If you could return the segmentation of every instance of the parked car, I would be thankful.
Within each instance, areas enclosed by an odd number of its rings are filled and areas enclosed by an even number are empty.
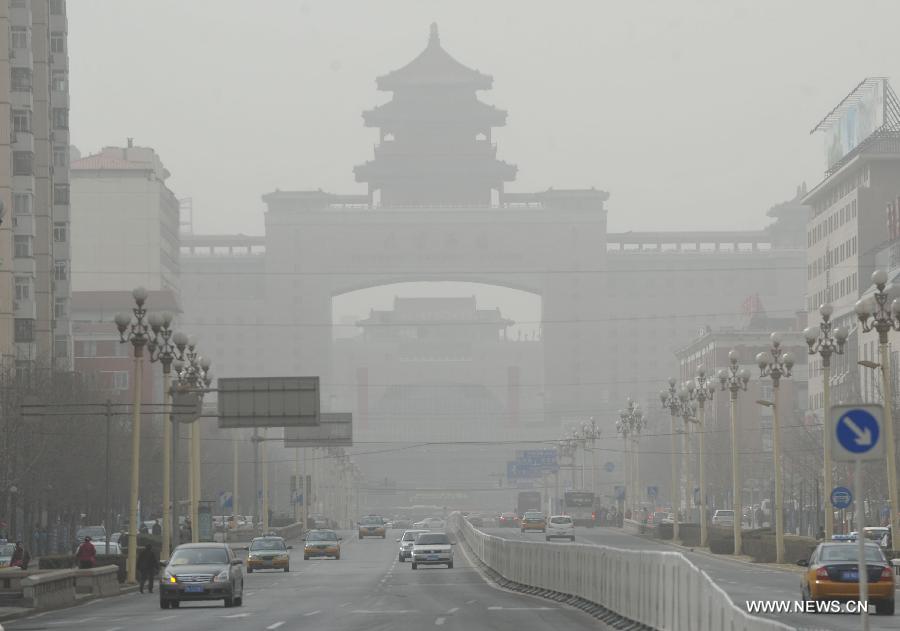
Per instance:
[[[718,509],[712,517],[712,525],[714,526],[733,527],[734,523],[734,510],[728,510]]]
[[[453,553],[451,541],[446,533],[425,532],[418,535],[412,549],[412,569],[416,570],[419,565],[425,565],[446,564],[448,569],[453,569]]]
[[[235,556],[229,545],[222,543],[193,543],[180,545],[174,550],[170,559],[160,576],[159,595],[161,608],[179,607],[182,601],[211,600],[223,600],[225,607],[239,606],[243,604],[243,591],[244,585],[243,562]]]
[[[417,536],[423,533],[430,532],[427,530],[406,530],[397,541],[400,545],[399,548],[398,559],[401,563],[412,556],[412,549]]]
[[[575,527],[572,517],[565,515],[551,516],[547,522],[547,526],[545,538],[548,541],[554,538],[567,538],[574,543],[575,539]]]
[[[802,600],[859,600],[858,546],[843,543],[823,542],[816,547],[809,559],[800,559],[797,564],[807,568],[801,580]],[[868,598],[875,606],[877,615],[893,615],[895,611],[895,584],[894,571],[892,566],[876,543],[866,542],[864,547],[868,582]]]

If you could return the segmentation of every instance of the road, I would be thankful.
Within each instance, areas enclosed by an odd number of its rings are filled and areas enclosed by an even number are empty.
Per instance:
[[[730,597],[734,603],[743,608],[747,600],[800,600],[800,574],[763,564],[750,564],[731,560],[726,556],[712,555],[682,550],[689,559],[708,574]],[[625,533],[617,528],[576,528],[576,543],[597,544],[621,548],[673,551],[672,545]],[[766,614],[771,618],[800,629],[824,629],[842,631],[856,631],[860,628],[858,616],[849,614],[792,614]],[[874,631],[878,630],[893,631],[900,628],[900,616],[881,616],[869,615],[870,628]],[[485,529],[490,534],[510,539],[544,540],[540,533],[523,533],[513,528]],[[900,603],[900,591],[896,599]]]
[[[291,631],[299,629],[327,629],[331,631],[416,630],[438,627],[464,631],[497,629],[523,631],[551,629],[569,631],[604,628],[596,620],[579,610],[564,607],[550,601],[506,591],[487,583],[457,547],[454,570],[437,567],[412,570],[410,564],[397,562],[397,530],[386,540],[345,538],[341,560],[304,560],[298,545],[291,553],[292,572],[256,572],[246,577],[246,595],[244,607],[224,609],[221,602],[184,604],[177,610],[160,610],[157,595],[131,593],[4,624],[7,631],[69,630],[98,631],[141,631],[178,630],[203,631]]]

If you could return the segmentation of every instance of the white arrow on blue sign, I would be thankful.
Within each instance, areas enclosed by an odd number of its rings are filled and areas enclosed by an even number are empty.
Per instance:
[[[830,412],[830,427],[832,458],[837,462],[848,462],[876,460],[883,458],[884,447],[882,437],[883,406],[874,404],[865,405],[833,405]]]
[[[831,493],[830,499],[834,508],[839,509],[846,509],[852,504],[852,492],[846,487],[835,487]]]

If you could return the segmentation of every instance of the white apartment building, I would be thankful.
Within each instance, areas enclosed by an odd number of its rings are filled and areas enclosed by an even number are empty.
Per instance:
[[[125,147],[105,147],[98,153],[74,160],[71,165],[72,235],[72,281],[74,291],[120,291],[142,286],[151,291],[171,290],[177,298],[179,291],[179,203],[165,183],[170,174],[153,148],[134,146],[130,138]]]

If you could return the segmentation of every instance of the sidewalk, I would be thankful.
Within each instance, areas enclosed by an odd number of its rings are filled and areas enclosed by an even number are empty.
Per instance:
[[[0,631],[3,631],[2,623],[39,614],[46,611],[51,611],[51,609],[44,609],[38,610],[29,607],[13,606],[0,606]],[[103,597],[87,594],[76,594],[74,603],[67,608],[76,607],[91,601],[96,600]],[[121,584],[118,596],[137,591],[139,586],[135,584]]]

